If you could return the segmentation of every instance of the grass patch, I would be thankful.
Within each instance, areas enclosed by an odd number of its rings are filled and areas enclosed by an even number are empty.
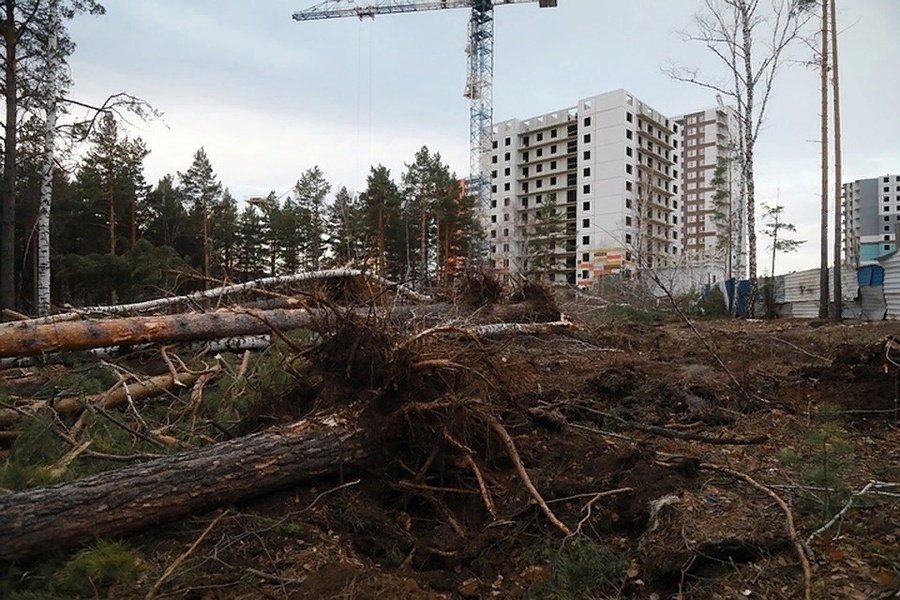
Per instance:
[[[560,547],[550,552],[548,557],[548,565],[551,575],[550,579],[531,588],[526,594],[526,598],[536,600],[589,600],[606,598],[617,593],[624,582],[628,561],[623,555],[584,538],[573,538],[564,542]]]
[[[76,597],[120,596],[133,587],[137,582],[142,570],[142,561],[138,554],[120,542],[101,540],[95,544],[78,552],[66,562],[53,578],[53,590]]]

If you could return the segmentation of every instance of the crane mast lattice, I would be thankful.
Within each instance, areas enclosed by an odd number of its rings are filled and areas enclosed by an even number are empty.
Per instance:
[[[468,57],[468,72],[464,95],[470,100],[470,168],[469,187],[476,195],[480,209],[486,207],[490,197],[490,179],[486,172],[486,159],[491,150],[493,118],[493,72],[494,6],[537,2],[541,8],[557,7],[557,0],[376,0],[364,5],[352,0],[327,0],[312,7],[292,14],[295,21],[305,21],[352,17],[375,19],[376,15],[460,8],[471,9],[468,30],[468,42],[466,50]]]

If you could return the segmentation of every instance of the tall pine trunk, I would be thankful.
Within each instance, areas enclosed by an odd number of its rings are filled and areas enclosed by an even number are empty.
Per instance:
[[[840,322],[842,315],[841,252],[842,238],[841,234],[842,162],[840,102],[838,62],[838,49],[836,11],[836,0],[830,0],[832,69],[833,85],[834,134],[835,196],[834,253],[834,292],[835,320]]]
[[[15,242],[17,159],[18,80],[17,75],[17,49],[19,37],[15,22],[15,0],[5,0],[5,19],[3,33],[6,56],[5,71],[5,94],[6,111],[4,157],[0,213],[0,308],[16,308],[15,262]]]
[[[828,207],[829,180],[828,111],[828,0],[822,0],[822,17],[820,70],[821,88],[821,188],[820,245],[820,272],[819,276],[820,292],[818,317],[823,318],[828,318],[828,303],[829,299],[828,280]]]

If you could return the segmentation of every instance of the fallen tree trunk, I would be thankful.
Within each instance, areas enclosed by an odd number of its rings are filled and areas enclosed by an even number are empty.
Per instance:
[[[87,404],[95,404],[105,409],[114,408],[125,404],[130,397],[132,401],[142,400],[158,396],[178,386],[185,387],[193,386],[199,378],[202,373],[189,372],[177,373],[177,378],[171,373],[150,377],[143,381],[133,382],[129,384],[123,382],[113,389],[81,398],[75,397],[67,397],[54,402],[53,407],[57,413],[68,414],[81,412]]]
[[[0,560],[12,560],[102,537],[117,536],[287,487],[303,480],[336,472],[365,458],[374,446],[374,437],[353,418],[333,416],[305,419],[294,424],[164,458],[66,483],[0,496]]]
[[[32,319],[23,322],[38,324],[61,322],[91,316],[123,315],[155,310],[169,306],[204,300],[217,299],[262,288],[267,288],[307,281],[340,278],[365,277],[377,284],[396,289],[398,293],[416,302],[431,302],[431,297],[412,290],[402,284],[396,283],[374,274],[354,269],[334,269],[330,270],[309,272],[263,278],[238,284],[227,285],[180,296],[172,296],[134,303],[118,305],[85,307],[71,312]]]
[[[223,310],[211,313],[197,313],[37,324],[30,322],[12,323],[0,326],[0,357],[28,356],[61,350],[77,350],[126,344],[163,343],[211,339],[268,333],[273,329],[284,331],[310,325],[314,314],[304,309],[287,310],[277,309],[269,311],[241,310]]]

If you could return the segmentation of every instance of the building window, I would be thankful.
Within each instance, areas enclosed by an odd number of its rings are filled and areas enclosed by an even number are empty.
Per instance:
[[[509,166],[504,169],[504,174],[505,176],[509,176],[511,171]]]
[[[626,138],[628,139],[632,139],[633,137],[633,132],[631,129],[627,129],[626,132]]]
[[[529,159],[529,153],[528,151],[524,151],[523,154],[523,161],[528,161]]]
[[[493,170],[491,173],[491,177],[492,179],[496,179],[498,174],[496,170]]]
[[[492,144],[492,148],[495,149],[499,148],[498,147],[498,143],[497,140],[493,140]]]
[[[584,118],[584,126],[587,127],[591,125],[592,120],[590,116]]]
[[[506,227],[503,231],[503,236],[505,237],[509,236],[509,229],[507,228]],[[505,248],[505,250],[508,250],[508,248]]]
[[[885,251],[889,251],[891,248],[891,246],[886,244],[883,247],[883,248]]]
[[[628,174],[632,174],[633,172],[633,168],[631,164],[626,164],[625,168],[625,172]]]
[[[883,219],[884,221],[888,221],[890,220],[890,216],[884,216]]]
[[[505,252],[509,252],[509,245],[510,244],[506,243],[504,244],[503,245],[503,251]]]
[[[543,170],[543,166],[542,164],[538,164],[537,166],[536,164],[536,169],[535,169],[537,173],[541,173]]]
[[[536,134],[536,140],[538,141],[542,141],[543,139],[543,134],[544,133],[540,132]]]
[[[550,185],[552,186],[557,184],[557,178],[556,176],[552,176],[551,178],[550,176]]]
[[[535,203],[537,204],[541,204],[542,202],[542,194],[537,194],[535,198]]]
[[[553,129],[552,131],[551,129],[551,138],[557,138],[558,134],[558,133],[557,129]]]
[[[496,193],[497,191],[497,187],[496,185],[492,185],[491,187],[492,193]]]
[[[541,157],[543,153],[542,150],[542,148],[538,148],[536,151],[536,155],[537,157]]]
[[[581,278],[584,279],[588,279],[589,277],[589,272],[586,270],[582,270],[581,274]]]
[[[541,188],[543,183],[543,180],[539,179],[536,182],[535,187],[537,188]]]
[[[495,164],[498,162],[498,157],[497,155],[493,155],[492,158],[492,163]]]
[[[491,208],[496,208],[497,206],[497,201],[496,199],[492,199],[490,204]]]
[[[627,154],[625,155],[630,157],[633,156],[633,149],[630,147],[626,147],[625,152]]]
[[[589,228],[590,226],[590,219],[583,219],[582,222],[582,227],[585,228]]]
[[[511,143],[511,139],[510,137],[506,137],[505,140],[505,146],[509,146]]]
[[[627,122],[631,122],[633,121],[633,117],[632,113],[628,112],[626,112],[626,120]]]
[[[550,153],[553,154],[557,153],[558,148],[557,145],[553,144],[555,145],[551,145],[550,149]]]
[[[590,254],[588,253],[583,253],[582,256],[582,262],[589,262],[590,260]]]
[[[583,186],[583,193],[586,194],[590,194],[591,188],[592,187],[588,184],[587,184]]]
[[[889,225],[885,225],[883,228],[883,230],[888,232],[890,231],[890,227]]]
[[[491,218],[491,223],[496,223],[497,221],[497,217],[496,215],[492,215]]]
[[[584,139],[584,143],[590,143],[591,141],[591,134],[587,133],[589,134],[584,134],[583,141]]]
[[[550,167],[549,165],[550,170],[556,170],[558,164],[556,160],[550,162]]]
[[[587,168],[587,167],[583,169],[583,174],[585,177],[589,177],[591,173],[591,172],[590,168]]]
[[[586,150],[583,154],[583,158],[584,160],[588,160],[591,158],[591,154],[590,150]]]
[[[630,181],[626,181],[625,187],[626,191],[631,191],[633,187],[633,183]],[[630,166],[631,165],[627,166],[630,167]]]
[[[491,230],[490,235],[491,238],[495,238],[497,237],[497,233],[496,230]]]
[[[506,152],[504,156],[504,160],[507,161],[509,161],[511,158],[511,154],[508,152]]]
[[[587,246],[591,245],[590,244],[590,236],[583,236],[582,239],[582,245]]]
[[[584,203],[583,201],[583,210],[586,211],[590,210],[590,203],[589,201],[585,201]]]
[[[510,198],[504,198],[504,203],[503,203],[505,207],[511,206],[510,205]]]
[[[626,198],[625,201],[625,207],[629,209],[633,208],[632,207],[632,201],[630,198]]]
[[[504,191],[510,191],[510,184],[511,183],[508,182],[504,183]]]
[[[626,216],[625,219],[625,225],[627,226],[631,226],[632,224],[632,219],[630,216]]]
[[[632,242],[632,235],[630,234],[626,234],[625,236],[625,240],[626,244],[631,244]]]

